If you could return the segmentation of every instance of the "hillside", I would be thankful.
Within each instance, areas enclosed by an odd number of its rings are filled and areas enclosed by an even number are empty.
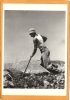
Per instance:
[[[39,60],[35,61],[37,60],[32,60],[29,65],[27,71],[27,73],[34,73],[45,72],[47,70],[41,66],[40,65],[40,61]],[[5,69],[9,69],[13,68],[20,71],[24,72],[25,68],[27,67],[28,61],[20,61],[22,62],[12,63],[5,63],[4,65],[4,69],[7,68]],[[58,65],[60,68],[60,66],[63,67],[65,63],[66,62],[62,61],[56,60],[58,61],[51,61],[52,63]]]

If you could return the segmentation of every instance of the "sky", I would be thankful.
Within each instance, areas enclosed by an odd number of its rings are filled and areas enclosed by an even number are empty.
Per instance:
[[[33,47],[33,41],[32,37],[29,36],[29,30],[30,28],[34,28],[36,30],[37,34],[40,34],[47,37],[48,38],[46,42],[45,41],[45,45],[49,48],[50,52],[50,59],[53,60],[63,60],[64,62],[65,58],[65,12],[63,11],[22,11],[16,10],[18,11],[12,10],[5,10],[4,23],[4,62],[6,63],[21,62],[19,61],[29,60],[31,53],[32,55]],[[34,60],[40,60],[41,54],[38,48],[36,55],[35,53],[35,56],[31,59]]]

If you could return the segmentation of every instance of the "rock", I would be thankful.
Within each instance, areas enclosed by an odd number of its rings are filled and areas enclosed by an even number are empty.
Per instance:
[[[14,85],[12,81],[9,81],[9,85],[13,87],[14,87]]]
[[[64,77],[62,76],[57,76],[57,79],[58,81],[62,79]]]
[[[4,70],[3,81],[4,84],[3,84],[5,88],[11,87],[10,88],[14,87],[13,79],[12,75],[13,77],[12,73],[9,72],[11,71]]]
[[[26,84],[25,83],[24,88],[27,88],[29,86]]]
[[[44,84],[44,86],[46,89],[49,84],[49,82],[45,80],[43,82]]]

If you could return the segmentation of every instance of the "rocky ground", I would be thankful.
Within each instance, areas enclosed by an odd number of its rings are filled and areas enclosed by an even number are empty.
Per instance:
[[[62,61],[52,61],[52,63],[58,66],[58,70],[57,71],[55,70],[51,70],[49,71],[39,65],[41,63],[38,61],[31,61],[25,74],[24,75],[24,71],[27,65],[28,61],[23,62],[23,61],[18,63],[12,64],[11,63],[5,64],[4,69],[4,77],[3,81],[4,85],[4,88],[25,88],[30,89],[28,88],[33,89],[64,89],[65,87],[65,63]]]

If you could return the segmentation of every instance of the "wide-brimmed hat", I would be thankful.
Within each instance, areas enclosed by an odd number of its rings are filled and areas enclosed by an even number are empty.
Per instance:
[[[34,28],[30,28],[29,31],[29,35],[34,34],[36,34],[36,32]]]

